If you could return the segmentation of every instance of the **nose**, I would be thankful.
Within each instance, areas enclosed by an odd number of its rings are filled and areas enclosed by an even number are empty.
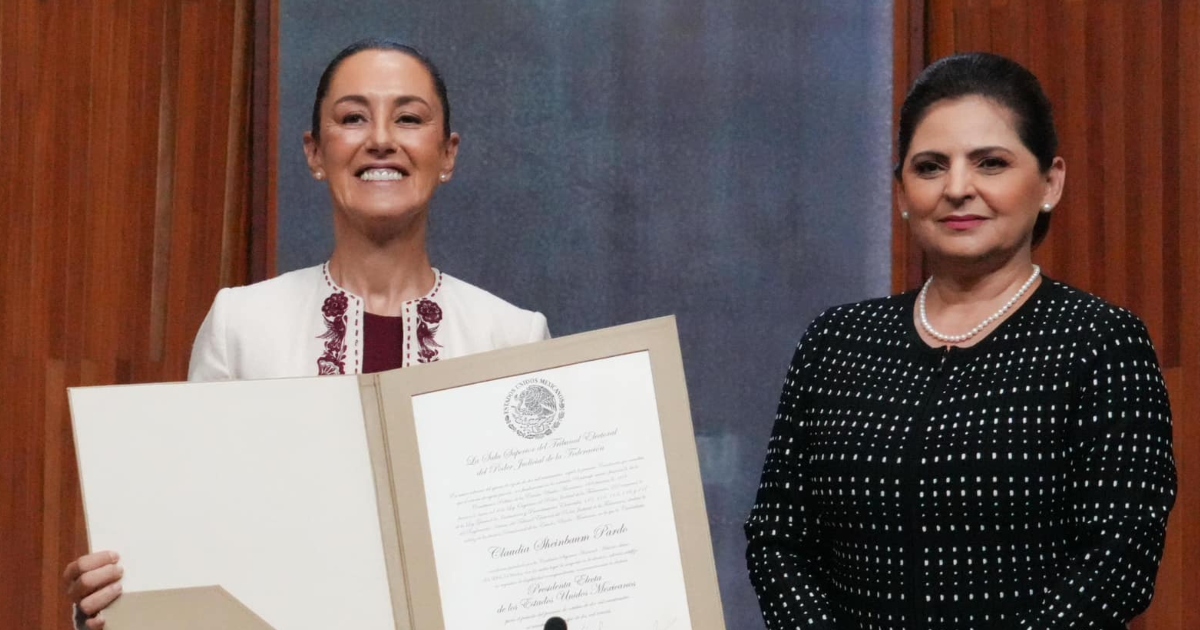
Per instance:
[[[393,136],[390,121],[385,115],[384,117],[376,117],[375,122],[372,126],[371,132],[368,139],[367,150],[374,155],[378,157],[395,153],[396,149],[396,142]]]
[[[957,205],[974,197],[976,193],[974,186],[973,175],[968,165],[956,161],[950,165],[945,182],[944,196],[949,201]]]

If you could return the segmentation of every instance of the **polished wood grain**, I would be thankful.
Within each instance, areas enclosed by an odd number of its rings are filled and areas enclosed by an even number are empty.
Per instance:
[[[896,3],[896,92],[901,95],[912,81],[913,50],[924,51],[923,64],[957,52],[988,51],[1010,56],[1030,68],[1041,80],[1053,104],[1067,171],[1066,191],[1048,238],[1035,255],[1048,274],[1134,311],[1146,322],[1157,348],[1172,401],[1180,491],[1171,520],[1156,596],[1150,609],[1132,625],[1142,630],[1200,629],[1200,533],[1200,344],[1200,152],[1200,1],[1184,0],[906,0]],[[894,289],[902,290],[919,286],[920,253],[899,234],[893,254]],[[923,23],[917,28],[910,24],[916,15]]]
[[[925,13],[925,0],[894,0],[894,55],[893,60],[895,83],[893,94],[893,128],[898,127],[900,109],[906,95],[907,88],[927,64],[925,50],[926,46]],[[893,255],[892,283],[897,290],[918,284],[923,277],[922,257],[911,240],[907,228],[897,209],[892,213]]]
[[[192,338],[218,288],[251,280],[249,226],[256,218],[262,228],[260,247],[271,223],[251,205],[250,130],[255,25],[253,0],[91,0],[87,2],[6,0],[0,4],[0,160],[0,259],[5,273],[0,277],[0,456],[0,628],[68,628],[70,609],[59,582],[65,563],[87,550],[65,388],[80,385],[183,380]]]
[[[277,186],[280,113],[279,89],[279,0],[254,0],[253,12],[252,87],[250,167],[252,171],[249,190],[251,213],[248,236],[250,256],[250,277],[256,281],[275,275],[277,250],[276,231],[278,211]]]

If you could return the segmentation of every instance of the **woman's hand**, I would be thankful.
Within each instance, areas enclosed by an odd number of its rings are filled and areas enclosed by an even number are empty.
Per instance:
[[[67,595],[83,615],[87,617],[85,627],[91,630],[101,630],[104,626],[104,619],[98,614],[119,597],[122,587],[119,581],[123,574],[123,569],[118,563],[119,557],[117,553],[110,551],[101,551],[83,556],[72,562],[64,570],[63,577]]]

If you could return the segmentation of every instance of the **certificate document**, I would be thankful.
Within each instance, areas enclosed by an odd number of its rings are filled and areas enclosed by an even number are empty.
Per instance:
[[[673,318],[662,318],[426,366],[419,370],[384,373],[364,387],[379,394],[374,402],[364,397],[364,409],[383,420],[377,432],[386,444],[372,454],[375,461],[386,461],[388,492],[379,493],[381,524],[390,571],[395,609],[404,612],[413,629],[540,630],[551,616],[564,619],[571,630],[725,630],[677,332]]]
[[[444,617],[447,628],[494,628],[540,630],[548,617],[561,616],[572,630],[608,628],[691,628],[649,355],[644,351],[418,395],[412,402]]]
[[[70,400],[91,549],[112,548],[123,554],[125,593],[106,613],[109,630],[159,630],[163,627],[206,628],[218,617],[226,630],[353,628],[360,630],[540,630],[551,616],[564,619],[571,630],[725,630],[680,351],[673,318],[663,318],[379,374],[218,383],[188,383],[71,389]]]

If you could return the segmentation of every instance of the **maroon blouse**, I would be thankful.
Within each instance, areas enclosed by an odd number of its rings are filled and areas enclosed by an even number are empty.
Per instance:
[[[363,349],[363,373],[374,373],[403,367],[404,316],[384,316],[364,312]]]

